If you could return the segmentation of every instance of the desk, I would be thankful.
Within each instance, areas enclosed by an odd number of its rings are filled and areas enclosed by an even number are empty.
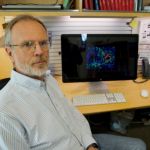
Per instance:
[[[150,107],[150,96],[147,98],[145,98],[141,97],[140,92],[143,89],[147,89],[149,92],[150,95],[150,81],[149,81],[142,83],[135,83],[131,80],[117,81],[111,81],[95,82],[89,83],[85,82],[79,83],[62,83],[60,76],[55,79],[58,81],[60,87],[68,99],[72,99],[72,97],[76,95],[80,95],[96,93],[100,93],[101,89],[100,88],[102,82],[109,90],[109,92],[122,92],[125,97],[127,101],[126,103],[109,104],[105,104],[88,106],[78,106],[77,108],[81,113],[86,114],[92,114],[97,113],[114,111],[132,109],[139,108],[143,108]]]

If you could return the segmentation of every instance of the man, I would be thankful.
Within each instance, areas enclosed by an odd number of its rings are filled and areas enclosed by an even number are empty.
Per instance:
[[[11,74],[11,78],[7,85],[0,91],[0,149],[5,150],[27,150],[31,149],[38,150],[100,150],[147,150],[144,142],[139,139],[103,134],[92,135],[90,129],[89,125],[85,118],[74,108],[64,96],[58,87],[57,83],[47,70],[48,69],[49,49],[49,43],[46,29],[43,23],[32,16],[25,15],[23,16],[19,16],[12,20],[7,27],[6,31],[5,40],[6,50],[13,64],[14,68]]]

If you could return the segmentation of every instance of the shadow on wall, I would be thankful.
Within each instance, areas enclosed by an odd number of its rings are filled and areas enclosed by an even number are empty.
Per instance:
[[[10,73],[12,69],[12,64],[9,58],[9,57],[6,52],[4,48],[4,43],[1,41],[3,41],[0,37],[0,61],[1,59],[0,68],[0,79],[9,78],[10,77]]]

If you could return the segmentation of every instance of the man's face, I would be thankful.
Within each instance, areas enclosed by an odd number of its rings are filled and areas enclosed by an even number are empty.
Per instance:
[[[48,49],[48,45],[44,47],[45,46],[41,46],[45,44],[42,43],[48,40],[47,34],[45,30],[42,25],[35,21],[31,21],[30,20],[26,21],[21,21],[15,24],[12,30],[11,44],[14,45],[22,45],[20,46],[15,46],[10,48],[11,50],[11,59],[13,63],[16,70],[17,71],[23,74],[27,75],[31,77],[41,77],[45,72],[48,68],[48,60],[49,56],[48,53],[49,53]],[[27,48],[26,44],[32,42],[36,44],[31,48]]]

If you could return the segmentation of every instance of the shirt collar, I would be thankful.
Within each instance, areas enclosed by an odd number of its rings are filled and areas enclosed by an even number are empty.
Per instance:
[[[23,86],[30,88],[39,88],[44,87],[45,88],[46,87],[45,82],[44,82],[40,80],[34,79],[32,78],[17,72],[14,70],[12,70],[11,75],[11,81],[12,81]],[[49,70],[48,72],[47,70],[45,78],[48,74],[50,74]]]

